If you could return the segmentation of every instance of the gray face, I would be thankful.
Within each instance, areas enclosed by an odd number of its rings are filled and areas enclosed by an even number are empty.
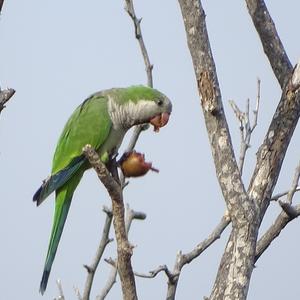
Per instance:
[[[140,100],[135,103],[131,101],[125,104],[121,105],[116,102],[112,99],[109,100],[108,105],[108,111],[111,117],[115,130],[119,127],[126,128],[128,129],[134,125],[146,123],[150,123],[154,126],[156,130],[160,127],[164,126],[168,122],[169,116],[172,110],[172,105],[170,101],[167,97],[163,96],[154,100]]]

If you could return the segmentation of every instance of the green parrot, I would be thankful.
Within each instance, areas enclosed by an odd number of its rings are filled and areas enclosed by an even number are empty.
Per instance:
[[[67,122],[58,141],[53,160],[51,176],[46,179],[34,195],[33,200],[39,206],[54,190],[56,195],[54,218],[44,269],[40,285],[40,291],[42,295],[45,292],[52,265],[54,260],[63,229],[70,206],[73,194],[85,171],[91,167],[82,152],[82,148],[87,144],[92,145],[97,151],[103,163],[108,164],[116,155],[125,134],[132,126],[145,123],[149,123],[153,125],[155,131],[167,124],[172,109],[172,105],[169,99],[163,94],[157,90],[143,86],[133,86],[126,88],[115,88],[98,92],[92,95],[83,102],[73,113]]]

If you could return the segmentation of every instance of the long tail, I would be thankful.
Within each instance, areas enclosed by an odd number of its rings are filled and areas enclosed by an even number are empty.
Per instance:
[[[43,295],[46,289],[51,269],[56,253],[58,246],[63,230],[64,226],[70,206],[72,198],[74,191],[78,184],[83,174],[79,174],[69,180],[68,183],[56,191],[56,198],[54,218],[48,249],[47,255],[41,282],[40,285],[40,293]]]

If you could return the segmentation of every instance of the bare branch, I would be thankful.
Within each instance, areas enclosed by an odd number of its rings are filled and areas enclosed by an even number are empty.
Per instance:
[[[176,254],[176,261],[174,266],[173,271],[170,271],[166,265],[162,265],[153,270],[146,273],[134,272],[135,276],[146,278],[153,278],[157,276],[160,272],[164,272],[168,279],[168,283],[167,298],[168,300],[175,299],[176,290],[182,268],[196,258],[202,253],[218,239],[219,239],[222,233],[225,229],[230,223],[230,219],[228,214],[225,214],[222,218],[220,222],[217,226],[212,232],[209,237],[197,245],[193,250],[188,253],[184,254],[180,251]],[[114,260],[110,260],[109,263],[114,264]]]
[[[149,124],[141,124],[143,125],[138,125],[134,127],[134,131],[132,135],[128,145],[126,149],[126,152],[131,152],[135,147],[137,141],[141,132],[148,129],[149,128]]]
[[[175,264],[172,273],[171,271],[172,276],[168,276],[169,279],[168,282],[167,300],[175,299],[175,296],[178,282],[181,271],[184,266],[189,263],[196,258],[202,253],[218,239],[219,239],[225,228],[231,223],[229,215],[225,214],[222,218],[220,222],[207,238],[197,245],[193,250],[188,253],[184,254],[180,251],[177,255]]]
[[[261,209],[260,218],[262,218],[269,204],[273,190],[276,184],[283,160],[295,128],[298,122],[300,114],[300,103],[299,82],[298,78],[300,74],[300,65],[297,64],[292,75],[283,90],[281,98],[266,135],[264,141],[257,154],[257,161],[248,191],[250,198],[255,199],[256,197],[257,204]],[[285,122],[280,121],[285,119]]]
[[[141,30],[141,26],[140,26],[142,19],[137,18],[135,12],[134,6],[133,4],[133,0],[125,0],[125,9],[132,20],[134,25],[135,31],[135,36],[138,41],[144,61],[146,69],[147,77],[147,82],[148,86],[153,87],[153,83],[152,72],[153,66],[150,62],[149,56],[144,42]]]
[[[74,289],[75,295],[76,295],[78,300],[83,300],[80,292],[78,288],[79,287],[74,287]]]
[[[225,229],[230,223],[230,219],[229,215],[224,215],[221,220],[219,224],[217,226],[207,238],[196,246],[197,247],[190,252],[185,254],[182,254],[180,260],[179,265],[181,269],[184,265],[185,265],[190,263],[192,260],[196,258],[210,246],[217,240],[218,240]]]
[[[257,91],[256,106],[254,110],[253,111],[254,117],[253,124],[251,128],[251,133],[253,132],[257,125],[258,121],[258,115],[260,103],[260,97],[261,85],[261,81],[258,77],[257,82]]]
[[[218,179],[232,222],[237,224],[241,219],[241,214],[251,218],[253,214],[249,208],[252,204],[249,200],[242,181],[233,150],[230,133],[224,111],[214,62],[208,37],[205,20],[205,14],[200,1],[195,1],[179,0],[179,2],[184,21],[188,44],[192,58],[196,77],[198,85],[198,90],[201,97],[201,103],[211,147]],[[233,185],[227,183],[234,182],[235,186],[233,190]]]
[[[275,238],[279,236],[281,232],[289,222],[296,218],[300,215],[300,205],[293,206],[291,205],[295,192],[300,189],[298,186],[300,174],[300,160],[295,170],[294,177],[292,182],[291,189],[287,192],[276,195],[278,199],[284,195],[288,195],[285,201],[278,201],[283,210],[278,216],[275,221],[270,227],[262,236],[257,243],[255,261],[257,261],[262,254],[270,245]]]
[[[250,107],[249,100],[250,99],[247,99],[245,112],[241,111],[233,100],[230,100],[229,102],[240,124],[239,130],[240,128],[241,141],[240,148],[239,161],[238,165],[240,173],[241,174],[243,173],[243,169],[246,153],[250,146],[251,136],[254,130],[257,125],[260,100],[260,79],[258,79],[257,82],[257,91],[256,106],[253,112],[254,117],[253,121],[253,125],[251,126],[250,120],[249,105]]]
[[[5,107],[5,105],[15,93],[15,90],[10,88],[9,89],[1,90],[0,88],[0,114],[1,112]],[[1,8],[0,10],[1,12]]]
[[[280,200],[279,199],[279,203],[284,212],[287,214],[290,219],[293,219],[299,216],[299,214],[297,208],[286,202],[284,202]]]
[[[271,201],[276,201],[280,198],[285,196],[291,191],[289,190],[287,191],[281,192],[277,194],[276,194],[273,196],[272,197],[270,200]],[[297,186],[295,190],[295,192],[296,192],[300,191],[300,186]]]
[[[135,280],[131,264],[132,248],[128,240],[125,226],[124,213],[124,207],[122,189],[120,185],[109,173],[105,166],[100,160],[99,156],[95,150],[90,145],[86,145],[83,150],[91,165],[95,170],[99,178],[106,188],[111,198],[112,202],[113,221],[117,243],[118,263],[118,270],[121,282],[123,297],[124,300],[130,300],[137,299]]]
[[[253,262],[255,255],[256,238],[258,230],[258,224],[256,221],[257,211],[257,207],[252,197],[248,197],[241,176],[234,154],[230,135],[226,118],[224,112],[215,66],[208,37],[205,20],[205,14],[200,0],[196,1],[179,0],[187,37],[189,49],[191,54],[199,92],[201,96],[201,103],[207,130],[211,146],[217,176],[230,216],[233,228],[220,264],[216,280],[211,294],[210,299],[225,299],[227,295],[232,294],[241,300],[246,299],[250,280],[253,268]]]
[[[125,0],[125,9],[132,20],[134,25],[135,31],[135,36],[138,41],[144,61],[147,77],[147,82],[148,86],[153,87],[153,83],[152,72],[153,66],[150,62],[149,56],[143,39],[141,28],[140,24],[142,19],[138,19],[136,16],[134,6],[132,0]],[[127,150],[129,152],[133,150],[139,137],[140,133],[144,130],[148,129],[149,126],[145,125],[139,125],[134,128],[134,132],[130,140]],[[112,271],[108,281],[104,289],[101,294],[96,299],[104,299],[105,297],[112,287],[116,279],[117,270],[115,267]],[[122,190],[126,185],[125,178],[122,173],[120,180]],[[131,217],[131,220],[128,220],[127,224],[127,234],[133,218],[138,218],[134,213]],[[129,208],[128,211],[133,212]],[[146,216],[144,214],[144,219]],[[130,274],[132,272],[132,268],[131,270]]]
[[[174,275],[168,268],[166,265],[162,265],[160,266],[154,270],[150,271],[149,272],[148,274],[144,273],[134,272],[135,276],[143,278],[153,278],[157,276],[160,272],[164,272],[169,279],[169,280],[173,280],[174,276],[176,276],[179,274]]]
[[[293,214],[288,215],[285,211],[283,211],[279,214],[274,223],[263,235],[259,240],[257,243],[255,261],[257,261],[264,252],[270,245],[275,239],[275,238],[279,236],[281,232],[289,222],[300,215],[300,206],[299,204],[293,207]]]
[[[95,256],[91,265],[85,265],[84,267],[86,268],[87,272],[87,276],[85,285],[83,293],[82,300],[89,300],[90,298],[90,294],[92,286],[95,273],[101,258],[105,249],[108,244],[113,239],[109,239],[109,233],[111,225],[113,214],[112,216],[112,211],[106,207],[104,207],[103,210],[106,214],[106,217],[102,233],[102,236]]]
[[[149,87],[153,87],[153,78],[152,74],[153,66],[150,62],[150,60],[146,46],[143,37],[140,24],[141,24],[142,18],[138,19],[136,16],[134,7],[133,2],[133,0],[125,0],[125,9],[128,14],[132,20],[134,25],[135,31],[135,36],[138,41],[143,58],[145,66],[145,68],[147,76],[147,84]],[[134,131],[127,148],[127,152],[129,152],[133,150],[135,146],[141,132],[149,128],[149,125],[145,124],[141,125],[139,125],[135,126]],[[121,180],[122,186],[124,185],[125,179],[122,173]]]
[[[56,280],[57,287],[58,287],[59,295],[56,299],[55,297],[55,300],[65,300],[65,299],[62,286],[61,280],[57,279],[59,280]]]
[[[117,266],[116,259],[109,258],[111,259],[105,259],[106,262],[109,263],[112,267],[110,274],[106,283],[100,294],[96,297],[97,300],[101,300],[105,299],[105,298],[110,291],[116,281],[117,271]],[[146,218],[146,214],[142,212],[138,212],[131,209],[127,203],[125,227],[127,234],[128,235],[132,222],[134,219],[139,220],[143,220]]]
[[[250,15],[261,40],[264,51],[268,58],[274,73],[282,89],[284,87],[293,69],[276,29],[273,21],[263,0],[245,0],[247,5],[248,9]]]
[[[104,300],[105,298],[108,294],[112,288],[115,283],[116,283],[117,269],[116,267],[112,267],[107,281],[104,287],[101,292],[96,298],[96,300]]]
[[[298,165],[295,170],[294,176],[290,191],[289,192],[287,196],[286,202],[289,204],[291,204],[295,193],[297,191],[300,175],[300,160],[298,164]]]

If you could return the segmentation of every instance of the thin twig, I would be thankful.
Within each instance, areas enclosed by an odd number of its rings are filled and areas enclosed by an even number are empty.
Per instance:
[[[174,274],[170,271],[166,265],[162,265],[157,268],[151,271],[148,272],[150,273],[144,273],[134,272],[135,276],[143,278],[153,278],[157,276],[160,272],[164,272],[169,279],[169,280],[173,280],[174,277],[180,275],[178,274]]]
[[[62,286],[61,280],[57,279],[56,282],[58,288],[59,294],[60,295],[56,298],[54,299],[57,300],[65,300],[65,299]]]
[[[258,121],[258,115],[260,103],[261,84],[261,81],[258,77],[257,82],[257,91],[256,106],[254,110],[253,111],[254,118],[253,120],[253,124],[251,128],[251,133],[253,132],[257,125]]]
[[[112,288],[113,286],[116,282],[117,270],[116,265],[117,267],[117,259],[113,259],[111,258],[109,259],[105,259],[106,262],[110,264],[112,268],[106,283],[104,287],[100,293],[96,298],[96,300],[101,300],[105,299],[105,298]],[[127,203],[126,210],[126,217],[125,226],[127,234],[128,235],[132,222],[135,219],[139,220],[143,220],[146,218],[146,214],[142,212],[135,211],[130,208],[128,204]]]
[[[222,218],[220,222],[207,238],[200,243],[191,251],[185,254],[180,251],[177,253],[176,258],[175,264],[171,272],[166,265],[162,265],[153,270],[148,272],[149,273],[134,272],[135,276],[145,278],[153,278],[157,276],[160,272],[164,272],[168,278],[168,282],[167,299],[175,299],[176,290],[179,278],[182,268],[196,258],[202,253],[218,239],[219,239],[222,233],[225,229],[230,223],[230,216],[226,213]],[[113,263],[113,260],[108,263]]]
[[[105,298],[108,294],[112,288],[115,283],[116,283],[117,269],[116,267],[112,267],[111,270],[110,275],[109,273],[108,279],[105,285],[100,294],[96,296],[96,300],[104,300]]]
[[[253,111],[253,124],[251,127],[250,118],[250,108],[249,99],[247,99],[245,112],[242,112],[233,100],[230,100],[229,102],[240,124],[240,131],[241,139],[240,150],[239,161],[238,165],[241,175],[242,173],[245,160],[246,153],[250,146],[251,136],[253,132],[257,125],[258,120],[258,116],[260,101],[260,88],[261,82],[259,78],[257,80],[257,90],[256,105]]]
[[[286,191],[278,193],[273,196],[272,197],[270,200],[271,201],[276,201],[280,198],[285,196],[291,191],[289,190]],[[295,192],[296,192],[300,191],[300,186],[297,186],[295,190]]]
[[[287,214],[290,219],[291,220],[299,216],[299,213],[296,206],[293,206],[287,202],[284,202],[279,200],[279,203],[284,212]]]
[[[80,292],[79,288],[74,286],[73,289],[74,287],[74,291],[76,296],[78,300],[83,300],[83,299]]]
[[[150,62],[149,56],[144,42],[140,24],[141,24],[142,18],[137,18],[135,12],[134,6],[132,0],[125,0],[125,9],[128,14],[131,18],[133,22],[135,30],[135,36],[138,41],[144,61],[147,75],[147,82],[148,86],[153,87],[153,79],[152,74],[153,66]]]
[[[103,211],[106,213],[106,217],[102,233],[102,236],[94,258],[92,262],[88,267],[88,265],[84,265],[87,271],[87,276],[85,285],[83,293],[82,300],[89,300],[90,298],[90,294],[92,286],[95,273],[101,258],[107,245],[113,240],[109,238],[109,233],[112,221],[112,217],[113,217],[111,209],[107,208],[108,207],[103,207]]]
[[[175,264],[172,273],[174,275],[172,279],[168,275],[169,280],[168,281],[168,286],[167,295],[166,299],[175,299],[175,296],[178,282],[181,271],[184,266],[189,263],[196,258],[202,253],[218,239],[219,239],[221,235],[225,229],[230,223],[230,216],[226,213],[222,218],[220,222],[207,238],[200,243],[191,251],[183,255],[181,251],[177,254]]]
[[[278,216],[275,221],[270,227],[262,236],[258,241],[257,243],[255,261],[257,261],[260,257],[275,239],[279,236],[281,232],[285,227],[288,223],[300,215],[300,206],[299,204],[293,207],[294,213],[289,215],[284,211],[281,212]]]
[[[290,204],[292,203],[292,200],[297,189],[299,181],[300,175],[300,161],[299,161],[297,166],[295,170],[294,176],[290,191],[289,192],[287,195],[287,197],[286,202]]]
[[[128,14],[132,20],[134,25],[135,32],[135,36],[138,41],[143,58],[145,66],[145,68],[147,76],[147,84],[149,87],[153,87],[153,78],[152,74],[153,66],[150,61],[150,59],[148,53],[143,37],[140,24],[142,19],[137,18],[135,12],[134,6],[133,4],[133,0],[125,0],[125,9]],[[139,125],[135,126],[134,131],[127,148],[127,152],[129,152],[133,150],[135,146],[141,132],[149,128],[149,125],[143,124],[144,125]],[[125,185],[125,179],[122,173],[121,178],[121,183],[124,188]]]

